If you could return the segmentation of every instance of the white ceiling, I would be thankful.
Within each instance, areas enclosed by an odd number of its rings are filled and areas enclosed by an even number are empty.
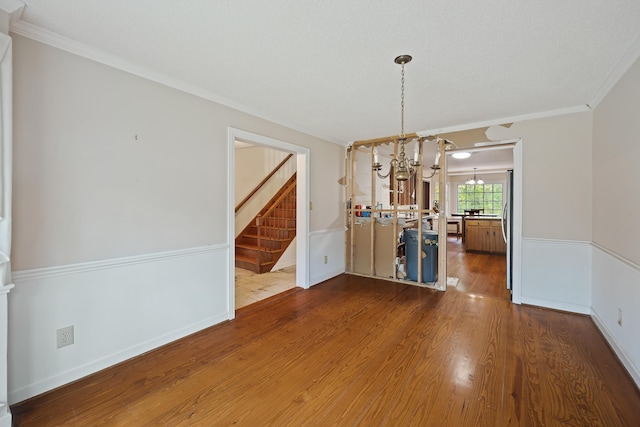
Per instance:
[[[513,147],[506,147],[502,149],[485,149],[481,151],[473,151],[468,159],[456,159],[450,156],[447,161],[447,169],[450,174],[470,174],[475,167],[479,171],[504,173],[507,169],[513,169],[514,165],[513,156]]]
[[[405,131],[411,132],[449,127],[589,105],[621,60],[628,54],[640,35],[640,0],[562,0],[513,1],[413,0],[390,2],[363,0],[192,1],[158,0],[26,0],[21,19],[11,28],[19,35],[27,27],[47,30],[202,91],[202,95],[338,143],[398,134],[400,126],[400,67],[392,61],[399,54],[410,54],[415,59],[406,66],[406,106]]]

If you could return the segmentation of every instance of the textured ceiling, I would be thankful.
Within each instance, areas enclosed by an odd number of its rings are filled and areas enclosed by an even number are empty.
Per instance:
[[[398,54],[410,54],[415,59],[406,66],[406,108],[405,131],[410,132],[469,124],[586,105],[593,99],[640,34],[640,0],[486,1],[436,0],[379,1],[363,0],[282,0],[274,1],[242,0],[224,1],[182,0],[26,0],[22,21],[95,48],[227,100],[236,107],[339,143],[398,134],[400,125],[400,67],[392,61]]]

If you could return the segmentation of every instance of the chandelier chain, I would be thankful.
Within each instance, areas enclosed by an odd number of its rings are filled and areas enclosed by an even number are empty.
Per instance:
[[[394,172],[395,180],[400,183],[401,187],[403,182],[407,180],[417,172],[418,168],[421,164],[419,156],[421,151],[422,138],[418,138],[414,146],[414,154],[412,159],[407,158],[405,151],[406,137],[404,127],[405,97],[405,64],[412,60],[411,55],[400,55],[395,58],[394,63],[401,65],[401,132],[399,137],[394,139],[394,148],[397,150],[390,162],[390,167],[389,172],[385,175],[380,173],[382,166],[379,161],[378,155],[374,144],[372,152],[373,156],[373,169],[377,174],[380,179],[384,179]]]
[[[402,68],[401,73],[401,134],[401,138],[405,138],[404,127],[404,102],[405,94],[404,96],[405,82],[405,66],[404,61],[401,65]]]

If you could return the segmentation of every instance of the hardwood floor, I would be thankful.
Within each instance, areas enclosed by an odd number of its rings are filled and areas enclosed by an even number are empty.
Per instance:
[[[640,421],[640,393],[588,316],[510,304],[503,289],[504,257],[465,253],[451,240],[448,257],[459,257],[465,265],[450,264],[449,276],[459,277],[458,285],[444,293],[418,287],[347,275],[340,276],[306,290],[294,289],[238,310],[236,319],[203,331],[49,393],[12,406],[15,426],[86,426],[105,425],[128,426],[198,426],[237,425],[250,426],[327,425],[350,426],[638,426]]]

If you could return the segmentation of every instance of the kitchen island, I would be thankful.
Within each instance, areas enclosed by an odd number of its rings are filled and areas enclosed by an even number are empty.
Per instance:
[[[502,223],[500,218],[496,216],[474,216],[463,216],[463,240],[466,251],[484,252],[496,254],[506,254],[506,244],[503,237],[502,230]]]

